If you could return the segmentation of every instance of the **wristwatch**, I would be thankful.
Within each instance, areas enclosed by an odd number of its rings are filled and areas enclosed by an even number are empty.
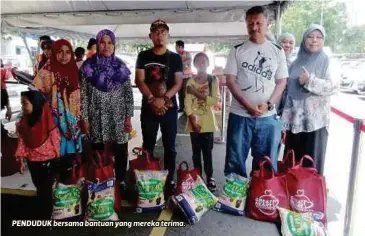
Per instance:
[[[155,99],[153,95],[151,95],[148,99],[148,103],[151,104],[154,100]]]
[[[268,111],[270,111],[274,110],[275,106],[275,104],[272,104],[269,100],[267,103],[268,107]]]

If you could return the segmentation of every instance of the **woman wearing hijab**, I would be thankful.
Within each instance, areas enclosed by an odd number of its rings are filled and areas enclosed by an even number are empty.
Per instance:
[[[278,39],[278,41],[279,45],[283,48],[286,56],[288,69],[292,61],[290,59],[292,53],[295,46],[295,38],[293,34],[287,32],[282,34],[281,34]]]
[[[278,39],[278,43],[284,50],[286,57],[287,64],[288,68],[289,68],[292,62],[291,57],[293,51],[295,46],[295,38],[293,34],[287,32],[282,34],[281,34]],[[286,90],[283,91],[282,97],[279,101],[277,105],[277,113],[280,117],[282,114],[282,112],[284,105],[286,94]]]
[[[330,112],[330,96],[337,92],[338,88],[338,80],[334,78],[336,75],[330,74],[330,60],[323,50],[325,38],[325,29],[319,25],[311,25],[304,33],[297,58],[290,67],[288,80],[287,95],[282,117],[283,125],[284,129],[287,130],[286,145],[286,150],[293,149],[298,160],[305,154],[310,156],[314,159],[318,173],[323,174],[325,155],[328,135],[328,131]]]
[[[61,182],[65,181],[70,176],[70,168],[75,157],[75,153],[79,153],[82,152],[80,122],[80,99],[79,78],[79,74],[71,44],[66,40],[62,39],[55,42],[52,47],[52,54],[50,62],[45,64],[43,68],[38,74],[34,80],[34,85],[44,94],[51,105],[53,117],[60,131],[61,135],[60,154],[61,152]]]
[[[104,144],[112,144],[112,150],[115,155],[115,168],[116,178],[119,183],[123,183],[127,166],[128,156],[128,142],[130,139],[130,133],[132,129],[131,120],[133,113],[134,104],[133,99],[133,93],[130,80],[130,72],[125,63],[115,56],[115,37],[112,31],[104,29],[97,34],[97,54],[86,60],[80,69],[81,73],[81,100],[82,104],[81,109],[82,118],[84,122],[84,129],[90,138],[95,149],[103,149]]]
[[[46,63],[51,57],[52,51],[52,44],[55,43],[51,40],[46,40],[41,43],[41,48],[43,52],[40,56],[39,54],[39,60],[36,65],[35,68],[34,72],[34,76],[36,76],[38,73],[43,67]]]
[[[18,142],[17,150],[15,156],[20,159],[21,167],[21,173],[24,173],[24,159],[28,159],[28,165],[32,180],[37,190],[37,194],[39,202],[39,208],[44,219],[49,219],[52,208],[52,187],[54,175],[55,162],[60,156],[60,133],[53,119],[51,111],[43,95],[37,91],[27,91],[21,93],[21,100],[23,116],[17,124]]]

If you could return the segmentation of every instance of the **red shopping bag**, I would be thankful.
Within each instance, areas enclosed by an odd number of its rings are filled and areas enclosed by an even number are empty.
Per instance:
[[[316,220],[321,221],[325,225],[327,224],[326,205],[327,207],[326,184],[325,177],[318,174],[316,169],[314,167],[314,163],[313,159],[309,156],[305,154],[300,161],[299,165],[289,170],[286,175],[289,195],[290,204],[292,210],[300,213],[307,212],[312,212]],[[312,163],[312,167],[303,167],[303,163],[305,160]]]
[[[295,154],[294,150],[290,149],[285,154],[282,160],[283,161],[278,161],[278,174],[285,174],[288,170],[289,169],[294,167],[297,163],[296,164]]]
[[[175,193],[175,195],[178,195],[187,190],[191,189],[194,185],[194,184],[197,179],[201,174],[199,170],[195,168],[189,170],[189,167],[186,161],[184,161],[180,163],[177,170],[177,187]],[[183,169],[183,167],[185,164],[185,169]]]
[[[134,183],[135,181],[135,177],[134,170],[153,170],[158,171],[162,170],[161,166],[160,165],[159,160],[151,160],[150,155],[147,150],[137,147],[133,149],[133,153],[137,156],[137,158],[129,161],[129,171],[131,172],[132,180]]]
[[[247,201],[246,206],[246,212],[247,216],[253,219],[264,221],[276,222],[280,222],[279,214],[277,208],[279,207],[287,209],[290,209],[290,205],[288,199],[288,195],[286,183],[286,175],[277,176],[275,175],[271,160],[266,156],[260,163],[260,167],[258,171],[254,171],[249,188]],[[264,167],[269,167],[269,170],[268,170]]]
[[[94,181],[101,182],[114,177],[114,160],[113,162],[114,155],[110,150],[109,146],[108,145],[104,145],[104,150],[95,150],[95,154],[93,160],[92,158],[93,166],[93,173],[94,175],[92,180]]]
[[[92,163],[93,165],[91,167],[93,171],[92,177],[92,181],[100,183],[108,179],[113,178],[115,177],[114,170],[114,160],[115,156],[113,152],[111,152],[110,145],[105,144],[107,145],[104,145],[104,150],[96,150],[95,152],[96,162],[93,157],[92,159]],[[115,182],[116,183],[114,187],[114,209],[116,210],[120,210],[121,208],[120,187],[119,183]]]

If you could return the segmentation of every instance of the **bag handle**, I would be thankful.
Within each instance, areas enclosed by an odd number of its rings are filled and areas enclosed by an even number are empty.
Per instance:
[[[104,167],[104,164],[102,162],[102,158],[99,153],[100,152],[96,151],[96,155],[98,160],[97,163],[92,156],[91,161],[95,168],[97,168],[101,170],[105,177],[106,175],[107,177],[107,173]],[[99,178],[95,178],[95,179],[97,182],[98,185],[100,183],[100,179]],[[104,153],[106,153],[108,152],[104,149],[103,153],[103,156],[105,155]],[[112,161],[109,155],[107,155],[111,162],[112,162]]]
[[[273,178],[274,176],[274,170],[271,159],[267,156],[265,156],[265,158],[264,156],[260,162],[259,167],[260,165],[260,178],[263,178],[264,176],[265,168],[265,164],[268,164],[270,166],[271,172],[271,177],[269,178]]]
[[[212,88],[213,76],[209,74],[208,75],[208,82],[209,92],[209,96],[212,96]]]
[[[105,144],[104,143],[104,147],[103,156],[102,154],[103,161],[108,161],[108,164],[113,163],[114,163],[114,162],[110,154],[114,155],[113,151],[111,149],[111,144],[107,144],[109,143]]]
[[[97,166],[104,166],[107,161],[107,164],[114,163],[113,159],[111,157],[110,153],[114,153],[111,151],[110,144],[104,144],[104,146],[103,150],[92,150],[93,155],[92,156],[90,159],[91,159],[92,163],[93,164]],[[96,154],[97,160],[95,163],[94,157],[94,153]],[[102,154],[100,154],[100,151],[102,151]]]
[[[288,163],[289,160],[291,160],[291,167],[292,169],[295,165],[295,153],[293,149],[289,149],[285,154],[284,158],[283,159],[283,163]]]
[[[145,158],[148,164],[149,162],[150,164],[150,156],[149,152],[145,149],[140,147],[137,147],[133,148],[132,152],[137,155],[137,158],[141,158],[143,155],[144,153]]]
[[[182,167],[183,167],[184,164],[185,166],[185,170],[189,170],[189,167],[187,162],[186,161],[182,161],[179,165],[178,167],[178,171],[184,171]]]
[[[76,155],[76,157],[74,161],[73,160],[72,169],[72,179],[80,178],[81,176],[80,177],[80,173],[82,170],[82,162],[81,157],[80,155]]]
[[[312,163],[312,167],[315,168],[315,166],[313,158],[308,155],[305,155],[301,158],[300,163],[300,167],[303,167],[303,164],[304,160],[308,160]]]

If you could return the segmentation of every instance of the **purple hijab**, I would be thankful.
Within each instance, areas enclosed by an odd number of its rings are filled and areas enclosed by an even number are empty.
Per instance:
[[[99,46],[103,37],[107,35],[109,36],[114,46],[115,46],[115,36],[113,32],[109,30],[105,29],[98,33],[96,38],[97,44],[97,53],[92,57],[86,60],[82,65],[80,70],[84,78],[96,88],[101,91],[105,92],[109,92],[114,91],[121,87],[126,81],[130,79],[130,75],[131,73],[123,61],[115,56],[115,48],[113,54],[109,57],[102,56],[99,51]]]

